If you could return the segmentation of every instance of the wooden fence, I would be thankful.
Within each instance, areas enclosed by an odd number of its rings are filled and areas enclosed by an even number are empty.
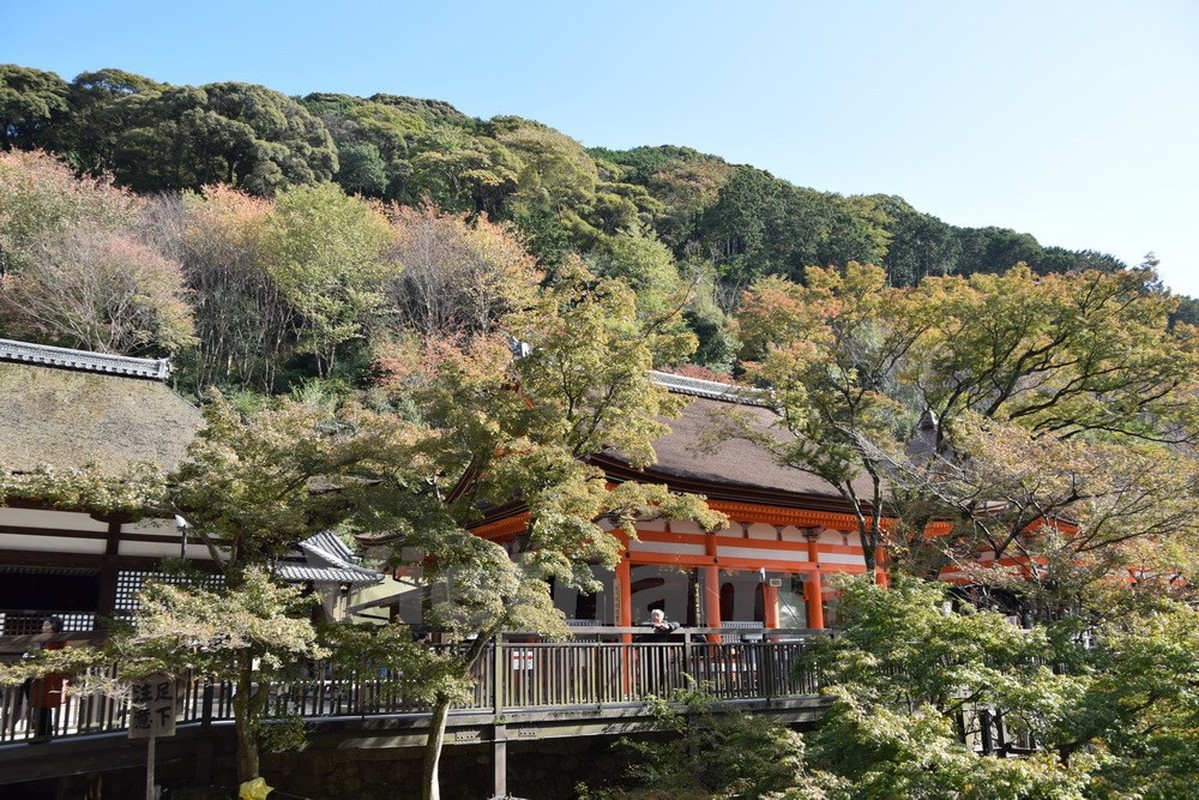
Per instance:
[[[705,628],[682,633],[678,642],[628,642],[632,629],[603,629],[590,640],[560,643],[501,641],[492,645],[476,665],[473,698],[455,708],[500,714],[506,709],[602,708],[640,703],[652,696],[667,697],[680,689],[701,688],[722,701],[808,697],[818,694],[818,679],[805,664],[803,640],[711,642],[707,638],[721,638]],[[428,708],[413,699],[412,683],[401,674],[336,673],[328,663],[310,663],[301,678],[268,684],[268,718],[300,717],[309,719],[382,716],[428,712]],[[130,706],[128,700],[98,691],[87,693],[69,690],[70,680],[59,705],[51,710],[29,709],[25,686],[0,687],[0,745],[127,730]],[[209,724],[233,719],[233,685],[188,675],[180,679],[177,724]],[[117,683],[116,668],[107,668],[93,675]]]

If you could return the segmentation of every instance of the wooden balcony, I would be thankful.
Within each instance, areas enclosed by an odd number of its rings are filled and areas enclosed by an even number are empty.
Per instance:
[[[708,638],[747,635],[745,630],[695,629],[680,632],[679,641],[657,643],[620,641],[645,629],[577,629],[576,634],[593,640],[555,643],[502,640],[491,647],[476,667],[474,697],[451,712],[447,741],[452,744],[623,733],[653,727],[646,703],[650,697],[669,698],[677,689],[703,689],[721,702],[770,713],[792,722],[816,719],[826,703],[818,696],[818,678],[805,666],[803,632],[766,631],[771,635],[790,634],[790,641],[708,642]],[[268,719],[303,717],[310,730],[327,739],[353,739],[355,747],[419,747],[427,731],[429,709],[413,699],[412,683],[401,674],[335,673],[329,664],[318,662],[308,666],[301,677],[268,685]],[[97,769],[117,767],[126,756],[133,765],[141,750],[127,740],[129,709],[127,701],[103,695],[66,691],[62,704],[50,713],[49,740],[37,736],[34,714],[22,710],[21,686],[0,687],[0,784],[51,776],[69,748],[72,771],[94,759]],[[185,675],[177,708],[180,746],[199,741],[205,731],[227,735],[233,719],[233,686]],[[119,677],[112,668],[104,671],[108,678]]]

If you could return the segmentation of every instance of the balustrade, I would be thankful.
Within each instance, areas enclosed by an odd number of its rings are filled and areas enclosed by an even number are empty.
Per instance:
[[[758,641],[709,643],[702,635],[693,641],[689,633],[677,642],[574,641],[561,643],[499,641],[475,665],[475,689],[471,700],[455,708],[500,714],[503,709],[602,708],[640,703],[651,696],[668,697],[679,689],[702,688],[718,699],[731,700],[812,696],[818,692],[817,680],[804,665],[802,641]],[[306,718],[363,717],[426,713],[428,708],[415,700],[411,680],[399,673],[337,674],[328,663],[311,664],[303,677],[259,687],[268,692],[267,718],[298,716]],[[115,668],[107,668],[75,682],[77,686],[104,683],[110,688],[84,692],[68,688],[60,705],[52,711],[53,737],[66,737],[127,730],[129,700],[110,693],[120,680]],[[232,721],[234,688],[230,682],[211,682],[200,676],[181,676],[178,724]],[[22,686],[0,687],[0,745],[26,742],[36,736]],[[606,636],[632,634],[628,631],[605,629]]]

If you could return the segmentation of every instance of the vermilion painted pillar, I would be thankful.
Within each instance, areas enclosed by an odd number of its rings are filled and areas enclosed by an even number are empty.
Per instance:
[[[876,565],[875,580],[876,584],[884,588],[889,588],[889,575],[886,567],[887,561],[887,551],[881,546],[876,549]]]
[[[707,627],[720,627],[722,624],[720,606],[720,594],[717,539],[715,533],[708,533],[705,538],[706,555],[711,559],[712,565],[702,567],[705,623]],[[717,644],[720,640],[720,636],[715,634],[709,634],[709,641]]]
[[[824,629],[824,625],[821,573],[817,570],[808,572],[804,592],[808,615],[808,627],[814,629]]]
[[[631,572],[630,556],[627,536],[621,536],[623,544],[621,557],[615,569],[614,584],[614,623],[620,627],[632,627]],[[625,633],[621,639],[626,643],[631,643],[632,639],[631,635]]]
[[[804,592],[808,615],[808,626],[813,629],[824,629],[822,585],[819,560],[818,542],[821,528],[809,529],[806,534],[808,553],[808,562],[815,568],[807,573]]]
[[[615,568],[613,592],[614,602],[614,621],[617,626],[627,628],[632,626],[631,573],[631,568],[628,536],[621,533],[622,549],[620,559]],[[627,695],[632,685],[632,648],[622,647],[622,671],[623,689]],[[627,645],[632,643],[633,639],[632,635],[627,633],[620,636],[620,641]]]
[[[764,626],[768,629],[779,628],[778,588],[767,583],[763,587],[764,615]]]

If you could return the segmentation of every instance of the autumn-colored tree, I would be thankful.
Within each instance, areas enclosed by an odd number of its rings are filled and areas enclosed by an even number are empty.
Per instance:
[[[176,351],[194,341],[192,317],[179,265],[137,234],[136,223],[145,203],[124,192],[98,181],[76,180],[66,166],[41,153],[0,153],[0,322],[9,335],[105,352],[144,355],[160,355]]]
[[[1080,557],[1114,559],[1126,550],[1122,544],[1139,538],[1188,538],[1196,531],[1186,509],[1195,496],[1191,449],[1199,403],[1195,400],[1196,337],[1190,326],[1167,326],[1174,300],[1153,288],[1154,275],[1144,271],[1036,276],[1025,266],[1003,274],[927,280],[917,294],[930,325],[906,375],[936,425],[927,444],[930,452],[897,472],[897,483],[932,503],[925,509],[954,522],[953,536],[930,539],[919,532],[922,522],[908,526],[910,552],[937,552],[961,563],[984,551],[999,560],[1009,555],[1035,559],[1040,548],[1067,547],[1056,563],[1065,564]],[[1062,522],[1069,534],[1062,537],[1038,535],[1038,528]]]
[[[426,555],[424,578],[435,588],[430,618],[452,641],[468,640],[459,654],[459,674],[465,677],[499,630],[535,630],[552,637],[566,635],[561,613],[553,608],[546,578],[591,588],[591,564],[614,564],[621,544],[602,523],[604,519],[626,528],[639,516],[696,518],[709,527],[720,521],[698,498],[672,495],[662,487],[628,482],[613,488],[586,456],[615,446],[637,464],[653,461],[651,441],[666,430],[659,418],[676,412],[679,403],[650,382],[647,371],[657,354],[679,356],[692,344],[690,337],[644,329],[636,318],[633,294],[619,282],[598,280],[575,265],[530,308],[504,318],[501,330],[523,344],[524,357],[514,359],[506,336],[474,337],[462,349],[442,340],[395,353],[382,361],[391,390],[411,404],[425,427],[415,434],[414,454],[397,474],[403,499],[396,522],[382,522],[396,548],[413,548]],[[502,547],[474,536],[467,528],[483,508],[519,502],[529,514],[521,557],[513,561]],[[439,798],[437,769],[452,692],[438,692],[426,760],[426,798]]]
[[[11,332],[20,338],[39,339],[88,350],[135,355],[154,355],[174,352],[194,342],[192,313],[186,299],[180,266],[126,235],[112,232],[77,230],[38,242],[30,251],[31,261],[16,273],[3,278],[2,302]]]
[[[843,274],[834,269],[809,268],[806,287],[780,278],[765,278],[746,295],[739,312],[740,335],[751,360],[745,363],[750,376],[767,388],[766,401],[778,414],[784,437],[740,425],[741,434],[755,438],[774,454],[779,463],[821,477],[844,498],[856,516],[867,568],[873,573],[884,541],[883,523],[891,460],[899,456],[916,420],[905,403],[900,371],[928,324],[924,315],[905,294],[885,290],[886,276],[880,268],[850,263]]]
[[[395,314],[388,322],[393,329],[414,331],[423,336],[447,336],[493,332],[502,316],[530,305],[541,277],[531,256],[508,229],[482,218],[472,222],[464,215],[443,214],[431,206],[418,208],[398,207],[392,213],[396,242],[393,257],[400,267],[387,285],[388,308]]]
[[[899,520],[890,537],[895,568],[935,575],[948,561],[966,565],[983,555],[997,562],[1010,555],[1034,564],[1037,547],[1054,542],[1069,549],[1058,562],[1103,550],[1110,559],[1113,546],[1141,537],[1187,536],[1193,529],[1185,508],[1194,496],[1188,448],[1195,431],[1195,333],[1190,327],[1166,325],[1172,299],[1152,289],[1152,275],[1141,271],[1038,276],[1022,266],[1003,274],[927,279],[915,290],[887,288],[882,270],[850,266],[845,273],[810,268],[806,288],[769,278],[747,296],[740,318],[752,374],[764,387],[790,437],[777,441],[762,438],[782,462],[823,477],[842,494],[858,514],[868,566],[873,566],[884,516]],[[1036,529],[1060,524],[1068,536],[1039,536]],[[928,536],[931,522],[950,525],[950,535]]]
[[[227,187],[209,187],[203,195],[187,194],[178,199],[166,197],[155,200],[162,216],[173,219],[172,230],[159,235],[160,242],[175,237],[195,309],[198,342],[188,374],[196,390],[203,392],[208,386],[241,387],[267,393],[275,389],[280,369],[294,354],[297,342],[297,311],[268,268],[265,240],[272,203],[254,198]]]
[[[42,242],[77,228],[112,231],[121,230],[135,222],[142,203],[130,193],[116,189],[102,181],[78,180],[66,165],[48,154],[37,152],[0,153],[0,275],[16,272],[32,258],[31,249]]]

